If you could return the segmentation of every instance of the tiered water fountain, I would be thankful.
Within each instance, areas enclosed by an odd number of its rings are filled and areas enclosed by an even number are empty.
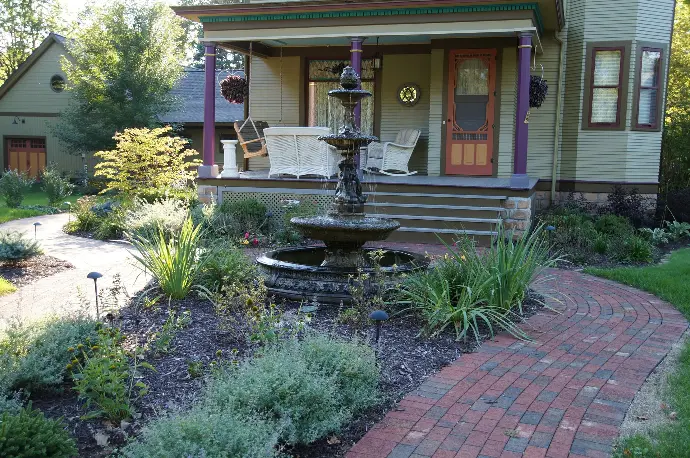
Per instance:
[[[351,277],[361,271],[373,273],[374,269],[367,253],[372,250],[362,248],[367,242],[384,240],[401,225],[395,220],[367,216],[363,210],[368,197],[363,194],[354,158],[357,151],[378,138],[362,134],[356,125],[354,111],[357,104],[363,99],[372,96],[370,92],[359,89],[359,77],[351,67],[345,67],[340,80],[342,88],[330,91],[328,96],[338,99],[346,110],[345,124],[338,133],[319,138],[338,149],[343,158],[339,165],[340,172],[334,200],[328,213],[322,216],[293,218],[291,221],[304,236],[310,239],[323,241],[325,246],[290,248],[280,249],[267,253],[258,259],[259,266],[266,277],[266,285],[273,294],[299,300],[316,300],[329,303],[349,302],[348,286]],[[417,254],[395,250],[388,250],[380,263],[382,275],[393,276],[426,267],[425,258]]]

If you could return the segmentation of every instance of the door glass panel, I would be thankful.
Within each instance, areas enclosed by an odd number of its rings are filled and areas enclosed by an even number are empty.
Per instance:
[[[484,60],[477,58],[472,58],[459,61],[456,65],[455,120],[458,127],[464,131],[468,132],[481,130],[485,126],[487,119],[487,110],[489,99],[489,69]]]

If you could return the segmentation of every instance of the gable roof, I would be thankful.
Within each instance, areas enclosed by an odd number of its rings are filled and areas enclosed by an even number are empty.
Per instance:
[[[171,93],[178,99],[174,110],[158,118],[163,122],[188,123],[203,123],[204,113],[204,87],[205,71],[201,69],[186,69]],[[215,92],[215,114],[216,122],[229,123],[244,119],[244,104],[233,104],[224,99],[220,92],[220,88],[218,86]],[[226,70],[216,71],[216,81],[219,82],[232,72]],[[243,75],[243,71],[234,71],[235,74]]]
[[[21,78],[42,55],[49,49],[52,44],[56,43],[64,47],[66,39],[61,35],[54,33],[50,33],[30,55],[8,78],[0,88],[0,99],[4,96]]]

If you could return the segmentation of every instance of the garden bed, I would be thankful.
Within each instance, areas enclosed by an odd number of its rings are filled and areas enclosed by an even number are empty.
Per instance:
[[[4,278],[17,287],[22,287],[32,283],[42,278],[48,277],[68,269],[75,268],[72,264],[54,257],[45,255],[37,255],[25,260],[14,262],[10,262],[0,263],[0,277]]]
[[[221,329],[212,303],[203,299],[190,298],[169,303],[179,317],[188,311],[192,319],[187,326],[177,331],[167,352],[155,352],[152,346],[145,359],[155,367],[156,371],[142,370],[143,380],[149,387],[149,393],[137,402],[138,413],[126,426],[125,431],[101,420],[81,420],[86,411],[69,384],[64,386],[61,394],[47,393],[32,395],[33,405],[52,418],[64,418],[70,432],[77,440],[80,456],[89,457],[107,456],[113,449],[125,442],[128,436],[134,435],[153,418],[168,410],[187,408],[196,401],[214,364],[249,358],[259,346],[249,343],[246,338]],[[340,434],[289,451],[292,455],[304,458],[341,457],[407,393],[414,390],[428,377],[454,361],[462,354],[474,351],[478,344],[473,337],[464,342],[457,342],[452,330],[433,338],[420,336],[420,321],[407,313],[394,316],[383,326],[378,349],[378,359],[381,372],[380,387],[383,402],[356,418]],[[111,324],[120,328],[125,337],[125,346],[132,348],[152,341],[152,334],[159,333],[168,316],[168,303],[142,311],[132,305],[125,308]],[[349,338],[357,336],[373,345],[374,333],[372,328],[355,329],[338,321],[338,307],[321,306],[312,316],[309,328],[333,335]],[[541,299],[529,298],[524,307],[523,319],[537,312]],[[288,319],[298,311],[299,304],[285,304],[283,308]],[[190,374],[191,363],[203,364],[202,374]],[[96,444],[96,438],[109,440],[106,447]],[[486,340],[490,335],[484,328],[480,340]]]

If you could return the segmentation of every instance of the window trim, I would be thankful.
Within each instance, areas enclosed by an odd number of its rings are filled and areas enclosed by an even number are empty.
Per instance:
[[[642,42],[638,42],[636,50],[636,63],[634,89],[633,112],[633,120],[631,130],[638,131],[657,132],[661,131],[663,124],[664,106],[667,76],[668,54],[668,45],[662,43]],[[657,113],[655,125],[639,124],[639,106],[641,90],[642,55],[644,51],[659,51],[661,54],[657,91]]]
[[[628,83],[629,79],[631,41],[617,42],[592,42],[587,44],[585,59],[585,82],[583,102],[582,130],[625,130],[627,119]],[[619,79],[619,85],[617,87],[619,91],[618,103],[616,115],[616,122],[612,123],[594,123],[591,121],[592,113],[592,105],[594,90],[594,77],[595,55],[597,51],[621,51],[621,57]]]

